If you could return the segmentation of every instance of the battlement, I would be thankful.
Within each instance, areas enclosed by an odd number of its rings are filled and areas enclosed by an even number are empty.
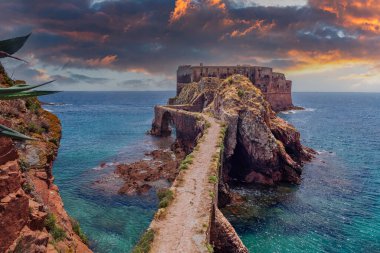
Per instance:
[[[245,65],[227,66],[206,66],[201,63],[199,66],[183,65],[179,66],[177,72],[177,96],[184,86],[189,83],[200,81],[202,77],[216,77],[221,79],[225,79],[234,74],[240,74],[245,76],[250,79],[255,86],[260,89],[274,110],[278,111],[288,109],[293,107],[291,95],[292,81],[286,79],[285,75],[282,73],[273,72],[272,68],[266,67]]]

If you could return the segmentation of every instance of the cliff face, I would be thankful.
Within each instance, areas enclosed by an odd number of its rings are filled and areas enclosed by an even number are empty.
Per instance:
[[[272,185],[280,182],[299,183],[300,179],[302,162],[311,159],[313,151],[301,145],[299,132],[291,125],[280,118],[275,114],[259,89],[252,85],[249,79],[241,75],[235,75],[223,80],[215,78],[204,78],[199,82],[184,87],[174,103],[182,103],[191,104],[200,111],[211,113],[216,117],[227,123],[228,127],[225,144],[225,164],[223,174],[224,181],[228,181],[233,178],[242,182],[251,183],[255,182],[268,185]]]
[[[72,222],[63,207],[62,201],[59,195],[58,187],[53,183],[52,166],[57,153],[61,134],[60,122],[56,116],[42,109],[38,100],[34,98],[20,100],[0,101],[0,123],[13,129],[37,139],[37,141],[30,141],[24,142],[14,141],[6,137],[0,137],[0,252],[91,252],[88,248],[73,231]],[[0,74],[1,87],[10,86],[4,81],[9,79],[4,72]]]

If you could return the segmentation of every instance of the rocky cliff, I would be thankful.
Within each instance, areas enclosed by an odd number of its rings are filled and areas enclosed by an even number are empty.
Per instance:
[[[0,252],[91,252],[78,235],[79,234],[85,239],[81,233],[78,224],[70,218],[64,209],[58,188],[54,183],[52,168],[53,162],[56,156],[61,136],[61,127],[58,118],[51,113],[42,109],[39,101],[35,98],[0,101],[0,123],[36,139],[36,141],[14,141],[7,137],[0,137]],[[6,74],[0,64],[0,87],[9,87],[13,82]]]
[[[302,163],[312,158],[313,154],[312,150],[301,145],[299,132],[290,124],[278,117],[264,97],[261,91],[253,85],[249,79],[241,75],[235,75],[223,80],[216,78],[203,78],[200,82],[187,85],[175,99],[171,100],[172,104],[191,104],[195,110],[211,114],[215,117],[227,123],[228,127],[225,143],[223,178],[225,182],[234,179],[246,183],[257,183],[271,185],[281,182],[294,183],[299,183],[302,170]]]

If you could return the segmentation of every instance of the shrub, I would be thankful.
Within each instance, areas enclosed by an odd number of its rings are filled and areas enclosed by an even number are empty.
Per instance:
[[[183,161],[181,163],[179,167],[179,170],[185,170],[189,168],[187,167],[191,164],[193,164],[194,155],[192,154],[188,154],[190,155],[187,155]]]
[[[88,244],[88,239],[84,232],[81,230],[79,222],[73,218],[70,217],[70,221],[74,232],[78,235],[83,243]]]
[[[34,189],[32,185],[28,183],[24,183],[22,186],[22,190],[23,189],[25,193],[30,194]]]
[[[166,208],[170,203],[173,199],[173,192],[169,189],[159,189],[161,190],[157,191],[157,195],[159,199],[159,208]]]
[[[21,172],[26,172],[28,170],[29,166],[29,165],[25,160],[21,159],[18,160],[20,161],[18,161]]]
[[[238,96],[241,98],[244,96],[245,92],[244,90],[240,89],[238,91]]]
[[[28,98],[24,100],[26,101],[25,105],[27,108],[28,109],[34,112],[38,111],[40,108],[40,106],[38,100],[35,98]]]
[[[49,213],[47,217],[45,219],[44,224],[49,233],[51,234],[55,241],[58,241],[56,242],[63,240],[66,236],[66,232],[60,227],[56,224],[56,219],[54,215],[54,214]]]
[[[40,134],[44,132],[43,128],[42,128],[33,122],[29,122],[28,126],[28,130],[33,133],[37,133]]]
[[[209,178],[209,182],[215,184],[217,183],[218,179],[218,177],[214,175],[211,175]]]
[[[58,138],[53,137],[53,139],[52,137],[49,141],[58,146],[59,142]]]
[[[152,229],[148,229],[141,237],[139,241],[132,251],[132,253],[147,253],[150,251],[151,247],[151,243],[153,242],[154,238],[154,232]]]
[[[214,248],[213,247],[210,243],[206,243],[206,248],[208,252],[209,253],[213,253],[214,252]]]

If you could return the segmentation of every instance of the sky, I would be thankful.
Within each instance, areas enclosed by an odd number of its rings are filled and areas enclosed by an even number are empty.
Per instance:
[[[18,0],[0,0],[0,9],[5,10],[0,17],[0,40],[32,33],[27,43],[15,56],[25,59],[28,63],[7,59],[0,60],[12,78],[26,80],[29,84],[55,79],[54,89],[63,90],[174,90],[176,81],[175,73],[178,66],[183,64],[228,65],[246,64],[271,67],[277,72],[285,72],[287,79],[293,80],[293,91],[307,91],[380,92],[380,0],[372,0],[194,0],[36,0],[32,1]]]

